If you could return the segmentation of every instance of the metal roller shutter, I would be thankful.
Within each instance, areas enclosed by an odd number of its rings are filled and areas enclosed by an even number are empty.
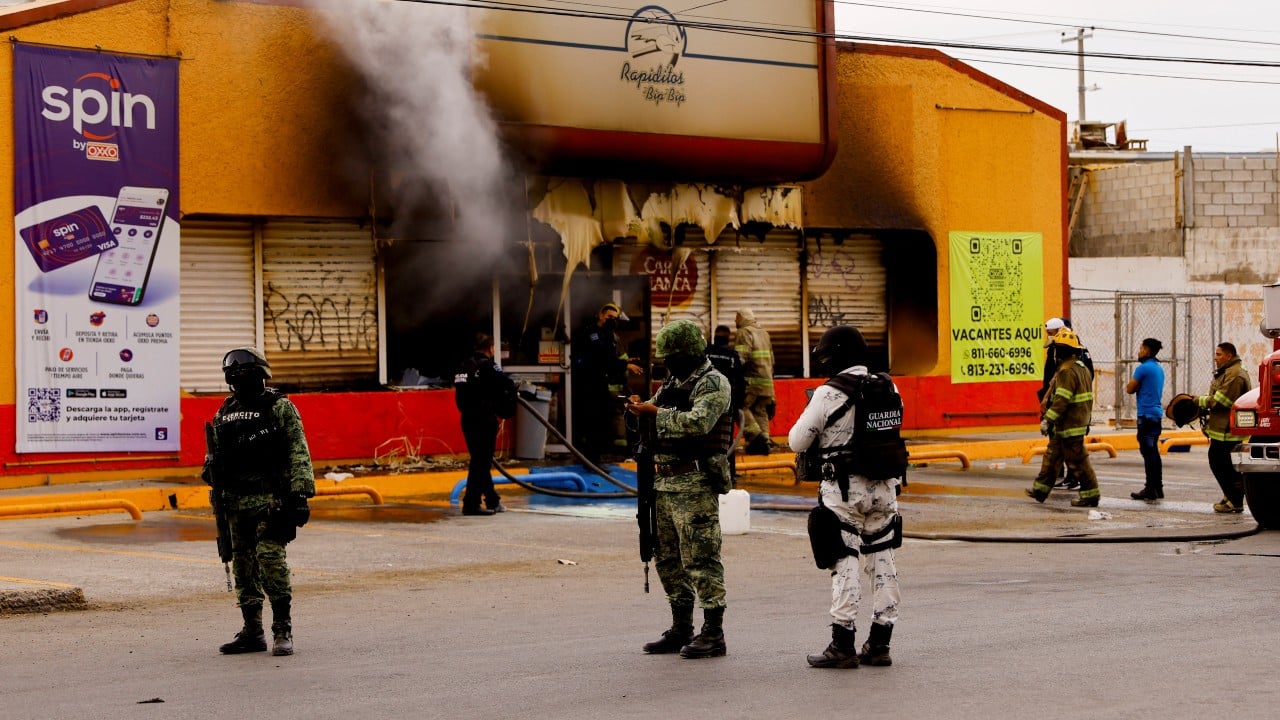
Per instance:
[[[247,221],[198,221],[183,219],[181,231],[181,312],[180,381],[183,390],[194,393],[225,393],[227,389],[220,367],[222,357],[229,349],[256,344],[256,301],[254,263],[254,236],[252,224]]]
[[[829,236],[808,239],[806,277],[807,309],[810,343],[814,345],[826,329],[838,324],[852,324],[860,329],[871,348],[884,348],[887,344],[886,274],[882,258],[882,242],[874,236],[854,233],[838,243]]]
[[[775,230],[769,232],[763,243],[750,237],[737,238],[736,234],[723,235],[711,249],[716,323],[734,327],[735,312],[743,308],[753,309],[758,324],[770,334],[775,358],[775,377],[800,376],[802,372],[801,315],[800,237],[797,231]]]
[[[695,248],[687,261],[692,264],[693,273],[686,271],[678,275],[674,288],[666,278],[651,282],[650,324],[654,338],[663,325],[678,319],[688,319],[697,323],[709,333],[712,328],[711,321],[710,262],[705,248]],[[613,275],[651,274],[635,266],[639,255],[646,251],[656,258],[662,258],[669,262],[672,255],[648,246],[627,245],[615,247]]]
[[[326,221],[268,221],[263,232],[263,318],[264,350],[272,367],[275,382],[303,387],[334,387],[378,380],[378,305],[376,259],[371,233],[355,224]]]

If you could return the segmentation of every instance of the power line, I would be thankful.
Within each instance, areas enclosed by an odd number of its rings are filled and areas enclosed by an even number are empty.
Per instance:
[[[1074,26],[1083,24],[1077,21],[1063,22],[1033,20],[1015,16],[1011,17],[994,16],[892,5],[862,2],[855,2],[851,0],[833,0],[837,5],[857,6],[906,12],[911,12],[969,18],[1061,27],[1065,25]],[[1238,38],[1229,38],[1140,30],[1125,28],[1103,26],[1091,22],[1086,24],[1096,30],[1184,39],[1189,39],[1269,46],[1280,46],[1280,42],[1276,42]],[[1030,16],[1034,17],[1056,17],[1054,16]]]
[[[904,38],[893,38],[841,33],[822,33],[809,30],[730,23],[716,20],[667,20],[660,18],[648,18],[647,22],[713,31],[756,34],[786,38],[824,39],[855,42],[888,42],[902,45],[996,52],[1078,57],[1077,52],[1067,50]],[[631,22],[634,17],[624,12],[619,13],[562,9],[541,5],[525,5],[495,0],[395,0],[429,5],[475,9],[487,9],[544,15]],[[1085,57],[1147,62],[1198,64],[1243,67],[1280,68],[1280,61],[1180,56],[1168,56],[1090,51],[1083,53]]]

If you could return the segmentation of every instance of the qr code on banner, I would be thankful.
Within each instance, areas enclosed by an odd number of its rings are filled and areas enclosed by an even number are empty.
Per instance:
[[[38,422],[59,422],[61,415],[60,391],[56,388],[28,388],[28,421],[33,423]]]
[[[1020,319],[1023,307],[1024,267],[1023,238],[975,238],[970,239],[970,262],[973,279],[971,290],[973,303],[970,312],[972,322],[1011,322]]]

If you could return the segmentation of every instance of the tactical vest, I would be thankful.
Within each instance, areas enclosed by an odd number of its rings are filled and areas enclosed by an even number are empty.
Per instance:
[[[834,447],[821,447],[816,442],[798,458],[797,473],[801,480],[836,479],[844,491],[849,475],[858,475],[873,481],[904,477],[908,462],[905,444],[900,435],[903,419],[903,407],[900,395],[893,388],[892,380],[884,373],[862,375],[839,374],[825,383],[846,394],[847,400],[827,418],[824,429],[830,427],[852,407],[855,411],[855,425],[851,439],[847,444]]]
[[[720,454],[726,454],[732,442],[733,422],[731,411],[727,407],[708,433],[704,436],[672,438],[660,438],[656,440],[655,452],[693,459],[698,459]],[[702,372],[695,374],[679,385],[662,386],[653,404],[661,408],[674,409],[680,411],[688,411],[693,408],[692,393],[696,383],[715,368],[709,367]]]
[[[241,496],[271,494],[277,489],[269,486],[268,478],[278,478],[284,472],[288,449],[284,428],[276,424],[272,411],[273,406],[287,396],[272,388],[268,388],[263,395],[251,404],[238,403],[240,409],[230,410],[229,405],[235,401],[231,397],[226,401],[215,419],[214,431],[217,443],[217,457],[221,489],[233,495]]]

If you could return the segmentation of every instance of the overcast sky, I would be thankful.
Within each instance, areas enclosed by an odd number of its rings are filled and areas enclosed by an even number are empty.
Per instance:
[[[866,2],[836,0],[837,31],[843,35],[873,36],[888,44],[892,38],[1076,52],[1076,27],[1094,28],[1084,43],[1085,51],[1133,55],[1263,61],[1280,66],[1280,0],[1074,0],[1068,3],[1039,0],[875,0]],[[1130,138],[1148,138],[1151,151],[1172,151],[1188,145],[1201,152],[1276,151],[1280,120],[1280,67],[1249,67],[1093,58],[1085,56],[1086,86],[1085,100],[1087,121],[1127,121]],[[1078,120],[1077,57],[940,47],[942,51],[1066,112],[1069,121]]]

